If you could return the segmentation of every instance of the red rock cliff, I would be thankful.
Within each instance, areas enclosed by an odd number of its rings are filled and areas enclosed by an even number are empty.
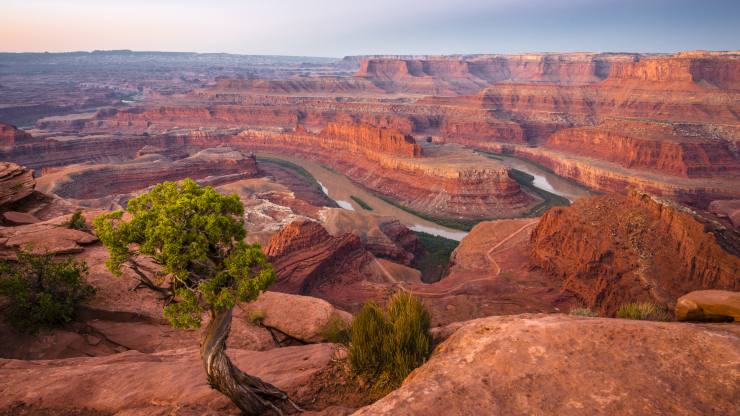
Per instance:
[[[375,152],[404,157],[417,157],[422,155],[422,150],[421,146],[417,144],[412,136],[403,134],[398,130],[386,128],[379,128],[368,124],[362,123],[353,125],[348,124],[329,123],[325,129],[321,132],[321,136],[339,141],[343,147],[355,152],[363,152],[367,149],[371,149]]]
[[[15,126],[3,123],[0,123],[0,146],[12,146],[17,144],[21,144],[30,142],[34,139],[31,135],[24,131],[15,127]]]
[[[604,196],[580,200],[568,208],[554,208],[546,213],[532,234],[530,261],[563,282],[563,290],[573,293],[586,305],[608,315],[613,314],[620,305],[636,301],[649,301],[672,307],[678,297],[692,290],[707,289],[740,290],[740,260],[737,256],[740,248],[737,232],[720,228],[712,229],[713,225],[701,221],[686,209],[643,193],[634,192],[627,196]]]

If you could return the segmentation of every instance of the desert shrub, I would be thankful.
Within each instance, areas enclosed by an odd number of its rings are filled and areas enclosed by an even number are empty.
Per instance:
[[[647,302],[633,302],[621,306],[617,311],[616,316],[623,319],[643,320],[660,321],[667,321],[671,320],[670,314],[666,308]]]
[[[81,211],[76,211],[65,224],[67,228],[85,231],[89,230]]]
[[[385,311],[374,303],[366,304],[353,321],[350,332],[349,358],[351,366],[355,373],[369,381],[375,390],[389,391],[399,386],[409,373],[424,362],[431,351],[431,339],[429,334],[430,316],[419,300],[404,292],[399,292],[390,299]]]
[[[249,314],[249,321],[256,325],[261,325],[263,322],[266,316],[265,312],[261,309],[253,309]]]
[[[19,252],[17,262],[0,261],[0,294],[9,299],[9,304],[5,311],[5,319],[19,331],[34,332],[43,327],[62,325],[73,320],[79,303],[94,293],[94,288],[85,281],[88,266],[83,262],[78,262],[71,259],[57,260],[51,255],[37,255]]]
[[[350,325],[343,319],[336,315],[332,315],[327,323],[322,330],[321,333],[322,338],[330,342],[341,344],[348,345],[350,340]]]
[[[597,313],[586,307],[578,307],[571,309],[569,312],[570,315],[588,317],[599,317],[598,313]]]

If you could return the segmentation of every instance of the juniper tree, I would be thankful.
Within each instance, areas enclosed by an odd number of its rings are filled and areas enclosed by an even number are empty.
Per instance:
[[[252,301],[274,280],[274,273],[259,245],[250,245],[243,242],[246,234],[243,224],[243,206],[236,195],[223,196],[210,187],[202,187],[189,178],[179,183],[164,182],[155,186],[152,190],[129,201],[126,211],[130,216],[125,219],[121,210],[95,218],[94,227],[100,240],[108,249],[110,256],[106,265],[114,275],[120,275],[124,267],[130,268],[139,280],[138,288],[145,288],[159,292],[165,304],[163,310],[171,325],[178,328],[198,328],[202,317],[207,312],[210,318],[201,338],[200,353],[210,386],[227,396],[246,414],[254,415],[298,409],[283,391],[239,370],[225,353],[232,317],[232,310],[236,303]],[[163,268],[162,276],[149,277],[136,261],[141,256],[149,256]]]

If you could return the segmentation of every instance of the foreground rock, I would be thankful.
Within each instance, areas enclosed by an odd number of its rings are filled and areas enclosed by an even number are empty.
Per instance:
[[[372,405],[359,410],[355,415],[463,415],[474,414],[497,415],[527,414],[550,415],[562,414],[575,415],[718,414],[729,415],[738,413],[737,397],[740,393],[736,375],[740,362],[740,325],[700,325],[576,317],[561,315],[519,315],[483,318],[467,323],[436,349],[430,360],[407,378],[402,387]]]
[[[33,177],[33,171],[20,166],[14,163],[6,162],[0,162],[0,206],[18,201],[28,196],[33,192],[35,185],[35,181]]]
[[[40,361],[0,360],[0,413],[24,403],[32,408],[49,409],[51,415],[54,409],[84,409],[114,413],[123,412],[127,415],[175,414],[180,415],[208,415],[239,414],[238,409],[225,397],[208,386],[197,349],[190,348],[148,354],[132,351],[105,357],[80,358]],[[312,403],[324,384],[317,380],[331,368],[336,348],[331,344],[315,344],[305,346],[280,348],[263,352],[230,350],[229,353],[239,367],[283,389],[295,400],[308,408],[316,409],[319,403]]]
[[[691,292],[679,298],[676,305],[676,319],[680,321],[736,321],[740,320],[740,293],[734,292],[715,290],[704,290]]]
[[[67,254],[83,252],[84,246],[97,241],[97,237],[88,232],[69,228],[66,223],[72,215],[65,215],[42,222],[13,227],[0,227],[0,257],[12,256],[16,248],[39,254]],[[91,219],[93,214],[88,215]]]
[[[268,291],[261,294],[257,300],[244,306],[253,319],[261,321],[261,325],[278,331],[301,342],[310,343],[316,343],[326,341],[325,332],[334,321],[340,321],[336,324],[348,325],[352,318],[351,314],[337,309],[327,302],[317,298]]]

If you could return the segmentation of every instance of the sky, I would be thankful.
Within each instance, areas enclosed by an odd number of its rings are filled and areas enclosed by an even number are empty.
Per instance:
[[[366,54],[449,54],[595,51],[600,52],[673,52],[683,50],[740,50],[740,0],[342,0],[124,0],[0,0],[0,52],[51,52],[118,49],[339,57]]]

